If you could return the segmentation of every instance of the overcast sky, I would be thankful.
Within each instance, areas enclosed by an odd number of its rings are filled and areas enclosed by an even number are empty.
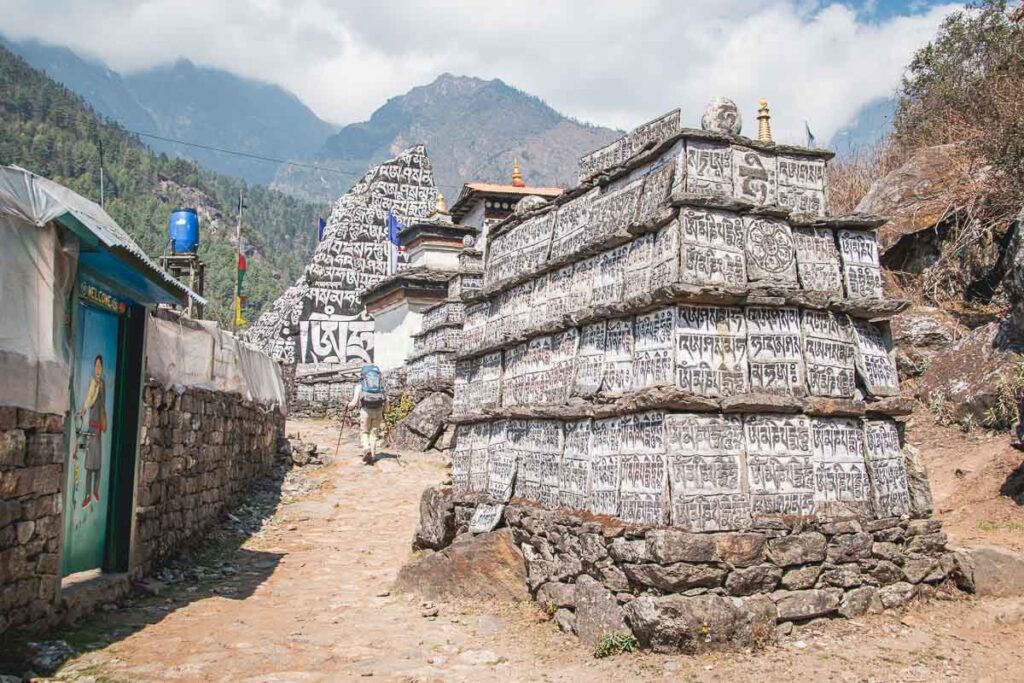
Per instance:
[[[686,125],[697,126],[705,103],[716,94],[731,97],[740,104],[746,134],[756,132],[756,101],[763,96],[770,101],[776,140],[802,143],[805,118],[820,141],[825,141],[867,102],[892,93],[913,51],[931,38],[942,18],[957,6],[923,1],[868,0],[842,3],[787,0],[404,0],[0,0],[0,31],[16,40],[30,38],[65,46],[125,73],[186,57],[196,63],[275,83],[292,91],[322,118],[339,124],[363,120],[390,97],[429,82],[442,72],[503,80],[541,98],[563,113],[594,123],[627,129],[679,105]]]

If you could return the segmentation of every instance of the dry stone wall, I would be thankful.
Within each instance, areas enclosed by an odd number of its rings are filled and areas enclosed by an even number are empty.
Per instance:
[[[133,553],[134,571],[142,575],[173,551],[197,537],[209,527],[230,502],[251,483],[269,472],[277,450],[278,437],[284,435],[284,417],[280,412],[246,401],[235,395],[195,388],[168,388],[150,381],[144,389],[144,410],[140,435],[138,487],[136,493],[136,535]]]
[[[62,529],[62,492],[64,477],[64,417],[8,407],[0,407],[0,635],[9,629],[18,629],[46,621],[52,613],[60,579],[59,558]]]
[[[497,519],[504,504],[591,518],[589,535],[623,523],[639,529],[674,528],[635,534],[684,534],[713,549],[718,534],[797,538],[808,525],[839,525],[830,535],[819,531],[822,557],[789,563],[767,554],[753,568],[724,566],[719,556],[677,558],[624,555],[615,559],[635,566],[609,569],[620,591],[665,593],[694,589],[734,596],[774,591],[791,564],[825,563],[814,577],[792,584],[811,594],[772,597],[773,608],[788,621],[838,611],[848,589],[905,584],[892,590],[907,598],[923,577],[861,580],[849,563],[872,558],[870,528],[907,536],[911,517],[928,514],[911,503],[899,418],[907,414],[909,403],[901,399],[887,320],[906,304],[882,299],[875,230],[883,220],[867,216],[826,217],[825,151],[771,145],[706,131],[682,130],[676,111],[581,160],[581,186],[541,209],[493,226],[480,293],[466,304],[461,349],[457,356],[453,420],[459,423],[452,460],[454,499],[486,506],[482,518]],[[544,579],[571,583],[582,574],[573,550],[585,541],[539,542],[530,530],[522,546],[529,565],[574,567]],[[628,620],[639,638],[654,643],[659,635],[644,630],[644,611]],[[945,538],[935,536],[928,558],[940,562]],[[846,543],[857,543],[857,552],[842,557]],[[801,600],[827,605],[801,611]],[[609,578],[596,569],[585,574],[600,581]],[[655,549],[659,541],[628,541]],[[876,604],[864,591],[855,599]]]

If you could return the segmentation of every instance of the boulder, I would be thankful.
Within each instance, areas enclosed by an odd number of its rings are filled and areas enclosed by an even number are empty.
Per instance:
[[[647,553],[654,561],[663,563],[686,562],[714,562],[719,560],[715,539],[712,535],[691,533],[667,529],[656,529],[648,532],[646,536]]]
[[[950,315],[941,309],[927,306],[915,306],[894,317],[891,322],[892,340],[897,352],[897,361],[903,377],[918,376],[930,365],[934,357],[945,348],[968,334],[969,330]]]
[[[736,569],[729,573],[724,586],[730,595],[742,596],[773,591],[778,584],[782,576],[783,570],[775,565],[766,564]]]
[[[755,614],[743,607],[740,601],[717,595],[703,595],[691,597],[675,594],[663,596],[642,595],[628,603],[625,608],[627,619],[640,644],[657,652],[675,652],[691,654],[753,646]]]
[[[449,545],[455,537],[456,531],[454,503],[451,488],[429,487],[422,492],[420,503],[420,516],[412,545],[416,549],[428,549],[439,550]]]
[[[777,591],[771,595],[778,610],[780,621],[788,621],[803,620],[827,615],[837,611],[843,591],[836,589],[809,589],[797,591]]]
[[[452,411],[452,399],[448,394],[441,392],[434,392],[418,403],[412,411],[399,423],[405,426],[411,431],[425,438],[430,446],[440,437],[445,427],[445,423]]]
[[[884,254],[902,238],[931,228],[944,218],[950,208],[949,190],[957,185],[963,177],[963,163],[956,144],[948,144],[921,148],[903,165],[876,181],[855,208],[855,212],[891,217],[889,221],[878,230],[880,254]]]
[[[878,597],[883,607],[889,609],[905,606],[914,595],[914,586],[909,583],[901,581],[878,589]]]
[[[989,546],[981,546],[959,551],[955,554],[956,566],[955,574],[958,583],[962,588],[983,596],[1005,597],[1010,596],[1024,596],[1024,556],[1006,549]]]
[[[803,567],[797,567],[786,571],[782,577],[781,582],[782,588],[789,590],[801,590],[813,588],[822,570],[821,565],[808,565]]]
[[[908,490],[910,499],[911,513],[915,518],[922,518],[930,516],[933,510],[933,501],[928,472],[924,459],[918,449],[907,442],[902,449],[907,477]]]
[[[571,584],[556,582],[549,582],[542,585],[538,590],[536,596],[536,601],[543,607],[553,605],[559,608],[573,608],[575,605],[575,595],[576,587]]]
[[[768,540],[768,554],[774,564],[781,566],[789,566],[824,561],[826,549],[826,539],[823,534],[815,532],[806,532]]]
[[[612,593],[600,583],[587,575],[579,576],[575,589],[575,630],[580,639],[590,647],[597,646],[606,635],[625,633],[629,631],[622,608]]]
[[[626,564],[622,567],[626,575],[633,583],[655,588],[665,592],[674,592],[683,591],[691,588],[720,586],[725,575],[725,570],[709,565],[680,562],[664,566],[659,564]]]
[[[850,562],[871,557],[873,538],[869,533],[860,532],[834,536],[828,545],[827,554],[828,561],[835,564]]]
[[[735,533],[723,533],[715,536],[716,549],[721,560],[735,567],[745,567],[757,564],[763,561],[766,543],[765,534],[737,532]]]
[[[522,555],[513,541],[511,529],[505,528],[493,532],[460,538],[443,550],[412,561],[401,568],[393,588],[395,592],[416,593],[430,600],[453,599],[489,599],[517,602],[529,599],[526,583],[526,571]]]
[[[843,617],[852,618],[863,615],[864,613],[881,611],[882,605],[878,597],[878,593],[877,589],[871,586],[863,586],[846,592],[843,597],[838,611]]]
[[[391,433],[396,447],[401,451],[420,452],[430,449],[431,440],[416,432],[412,431],[404,421],[400,421],[394,425]]]
[[[979,425],[987,423],[994,410],[1000,410],[1001,391],[1012,383],[1022,358],[1020,346],[1008,340],[999,323],[994,322],[976,328],[967,335],[937,353],[921,378],[917,388],[917,397],[945,420],[959,422],[970,420]]]

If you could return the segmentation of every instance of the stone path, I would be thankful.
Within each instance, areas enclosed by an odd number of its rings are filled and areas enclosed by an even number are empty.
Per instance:
[[[124,609],[99,615],[76,633],[76,645],[88,650],[64,666],[60,679],[84,681],[188,681],[281,682],[358,680],[426,681],[749,680],[830,680],[855,681],[1006,680],[1010,671],[1024,671],[1024,600],[957,601],[918,606],[908,613],[877,616],[849,622],[835,621],[804,626],[782,644],[762,652],[689,658],[644,653],[597,660],[573,638],[562,635],[534,605],[436,604],[437,616],[419,600],[387,593],[400,566],[408,559],[421,489],[446,477],[438,458],[424,455],[382,459],[373,469],[359,464],[352,436],[345,439],[340,460],[325,471],[329,484],[322,491],[291,501],[285,498],[267,529],[249,540],[232,561],[237,572],[229,578],[197,585],[175,584],[159,596]],[[293,422],[288,430],[333,451],[337,436],[332,426],[323,422]]]

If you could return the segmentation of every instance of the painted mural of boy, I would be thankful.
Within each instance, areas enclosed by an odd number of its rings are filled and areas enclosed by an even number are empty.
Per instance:
[[[104,367],[102,355],[97,355],[94,361],[94,371],[80,413],[82,420],[88,425],[86,450],[84,466],[86,471],[86,494],[82,504],[83,509],[93,501],[100,501],[100,473],[102,465],[102,435],[107,429],[107,416],[105,406],[105,381],[103,375]]]

